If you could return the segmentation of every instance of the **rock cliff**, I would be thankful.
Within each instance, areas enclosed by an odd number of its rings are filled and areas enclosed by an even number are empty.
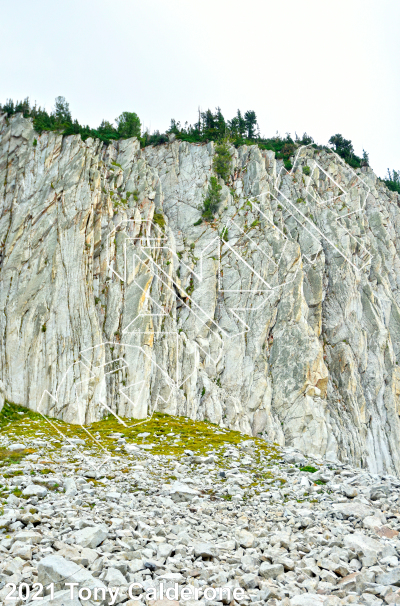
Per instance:
[[[0,378],[5,399],[73,423],[89,423],[112,411],[121,416],[143,418],[153,410],[202,419],[291,446],[314,455],[368,467],[373,472],[399,473],[400,313],[399,195],[388,191],[369,168],[354,171],[334,153],[309,146],[298,150],[289,174],[271,151],[261,151],[255,146],[232,149],[230,178],[222,186],[220,207],[214,223],[200,222],[203,204],[213,171],[214,146],[172,141],[164,146],[141,148],[135,138],[105,146],[97,140],[35,132],[30,120],[19,114],[10,119],[0,115]]]

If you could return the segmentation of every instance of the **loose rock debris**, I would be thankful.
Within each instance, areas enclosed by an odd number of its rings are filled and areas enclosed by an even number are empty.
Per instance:
[[[110,418],[84,430],[53,420],[51,425],[29,412],[18,420],[3,424],[0,434],[0,601],[5,604],[33,603],[34,583],[50,586],[43,601],[61,606],[85,604],[87,593],[78,598],[79,588],[108,590],[102,604],[153,604],[150,589],[159,587],[197,590],[195,602],[180,599],[180,603],[209,605],[227,603],[226,596],[207,592],[207,588],[243,589],[229,603],[290,606],[400,603],[400,516],[399,511],[400,481],[393,476],[380,476],[334,461],[328,462],[234,432],[222,431],[218,426],[160,414],[142,425],[126,428]],[[16,586],[14,601],[5,601],[12,583]],[[77,583],[73,600],[66,583]],[[157,604],[179,603],[164,598]],[[137,584],[130,597],[128,587]]]

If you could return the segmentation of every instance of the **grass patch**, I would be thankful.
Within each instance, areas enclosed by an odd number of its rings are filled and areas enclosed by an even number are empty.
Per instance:
[[[13,471],[7,472],[3,474],[3,477],[6,478],[10,478],[23,475],[23,474],[22,470],[15,470]]]
[[[21,462],[23,458],[35,451],[28,449],[21,451],[11,451],[6,448],[0,447],[0,465],[8,465],[17,464]]]
[[[163,214],[161,213],[154,213],[153,218],[153,222],[157,225],[162,229],[164,230],[165,226],[165,218]]]
[[[303,466],[305,467],[301,467],[300,470],[301,471],[312,473],[314,473],[318,471],[318,469],[314,467],[310,466]]]
[[[249,436],[244,435],[239,432],[220,428],[219,425],[204,421],[194,421],[188,418],[172,416],[156,412],[151,419],[139,420],[124,417],[125,427],[112,415],[90,425],[84,429],[79,425],[69,424],[56,419],[49,419],[51,425],[42,416],[21,407],[8,403],[4,413],[0,413],[0,433],[26,443],[39,438],[51,447],[55,455],[59,455],[63,444],[67,443],[58,432],[67,438],[82,438],[85,442],[84,449],[93,449],[91,455],[96,457],[105,454],[98,446],[98,442],[111,453],[129,455],[122,444],[111,435],[117,433],[126,440],[126,444],[134,444],[139,448],[148,445],[153,447],[147,451],[154,455],[170,456],[178,459],[185,456],[185,451],[189,450],[196,455],[206,456],[211,452],[221,455],[228,446],[239,447],[244,440],[249,440]],[[260,438],[251,438],[256,447],[254,463],[256,466],[261,454],[268,456],[268,467],[281,459],[279,446],[267,443]],[[21,451],[12,451],[2,448],[0,452],[0,459],[9,463],[18,463],[28,454],[35,452],[32,448]],[[37,478],[52,473],[52,462],[45,456],[37,462],[45,466],[43,470],[37,471]],[[76,450],[61,453],[63,457],[76,456]],[[219,466],[226,462],[218,459],[215,464]],[[86,429],[93,435],[97,443],[86,433]],[[138,435],[144,433],[150,434],[143,438]],[[50,488],[46,482],[45,487]]]
[[[220,429],[218,425],[199,421],[193,421],[184,417],[176,417],[156,412],[151,419],[134,426],[138,421],[131,419],[124,419],[128,427],[123,426],[111,415],[105,419],[91,425],[88,430],[100,434],[99,441],[111,450],[116,449],[116,442],[108,435],[114,432],[120,433],[126,438],[128,443],[133,442],[139,445],[153,444],[151,454],[175,455],[184,455],[184,451],[188,449],[199,455],[206,454],[208,450],[213,450],[228,442],[235,445],[243,441],[243,436],[239,432],[229,431],[216,435],[216,431]],[[145,438],[138,438],[138,435],[145,432],[150,434]],[[174,436],[167,436],[171,432]]]
[[[6,400],[3,408],[0,413],[0,430],[11,423],[21,421],[21,416],[27,417],[34,420],[42,419],[41,415],[21,406],[19,406]]]

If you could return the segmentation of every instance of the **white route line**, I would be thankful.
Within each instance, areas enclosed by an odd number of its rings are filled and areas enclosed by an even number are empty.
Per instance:
[[[296,263],[297,267],[290,278],[274,286],[262,277],[231,244],[222,238],[224,231],[232,225],[241,235],[237,237],[236,244],[244,235],[268,261],[278,270],[281,264],[289,239],[262,210],[255,199],[271,196],[277,201],[282,202],[270,191],[246,199],[258,213],[285,242],[277,262],[246,232],[231,218],[226,224],[220,235],[211,240],[200,253],[198,272],[186,265],[178,256],[170,246],[162,246],[161,243],[168,243],[168,238],[161,229],[151,219],[141,220],[130,219],[122,221],[109,232],[106,237],[107,255],[107,266],[111,275],[115,274],[124,283],[127,279],[127,245],[131,242],[137,245],[143,258],[135,251],[132,257],[134,275],[138,273],[138,267],[143,264],[147,271],[176,297],[175,286],[192,304],[188,305],[182,298],[180,303],[201,322],[201,326],[211,322],[216,328],[221,347],[223,345],[223,337],[231,339],[248,332],[250,328],[237,312],[256,312],[269,301],[274,291],[292,283],[296,278],[300,265]],[[266,298],[256,307],[236,307],[227,309],[245,329],[232,335],[225,330],[179,285],[147,251],[161,252],[165,251],[178,260],[179,264],[186,269],[188,273],[201,283],[203,279],[203,260],[207,251],[213,251],[217,247],[218,275],[218,290],[221,294],[233,292],[259,294],[267,294]],[[96,374],[90,368],[91,362],[84,354],[99,347],[104,348],[108,345],[137,349],[161,372],[170,388],[170,395],[166,401],[159,393],[150,416],[134,424],[128,425],[100,398],[99,403],[121,423],[126,427],[133,427],[147,422],[152,418],[159,401],[168,402],[174,390],[178,389],[193,375],[194,371],[180,382],[178,378],[179,374],[178,355],[177,359],[176,380],[172,379],[166,370],[161,367],[146,350],[145,346],[105,341],[98,345],[82,350],[80,354],[85,363],[81,361],[72,363],[64,375],[54,397],[45,389],[39,404],[40,409],[44,396],[49,395],[56,405],[59,401],[60,387],[75,364],[81,364],[90,377],[74,383],[78,385],[90,381],[102,370],[105,377],[130,366],[123,357],[95,366]],[[221,244],[236,257],[265,288],[229,290],[223,290],[221,280],[223,267],[221,253]],[[141,331],[129,329],[138,318],[167,316],[163,309],[134,278],[133,282],[162,313],[139,314],[123,329],[122,334],[141,336],[149,334],[153,336],[172,335],[176,336],[176,347],[178,352],[180,334],[176,331]],[[293,204],[278,187],[283,178],[281,169],[276,180],[275,188],[279,195],[302,216],[305,221],[323,238],[341,254],[351,266],[360,271],[320,229]],[[118,231],[125,234],[123,245],[123,276],[114,267],[114,260],[110,258],[111,238],[116,236]],[[309,189],[311,178],[306,190],[319,206],[348,194],[314,159],[314,171],[317,166],[343,193],[329,200],[320,203]],[[124,392],[140,384],[139,398],[141,394],[146,380],[140,380],[117,390],[135,407],[135,402]],[[43,418],[78,451],[80,455],[84,456],[68,438],[48,419],[40,412]],[[81,423],[83,430],[110,456],[102,465],[112,456]],[[319,243],[318,239],[308,230],[290,210],[286,209],[297,222]],[[196,347],[213,362],[218,362],[196,342]],[[119,230],[131,225],[136,235],[132,236]],[[104,373],[106,367],[120,361],[121,366]],[[358,210],[343,216],[336,215],[338,221],[359,211]],[[303,148],[299,149],[291,174],[292,174],[300,153]],[[84,457],[87,462],[93,466],[93,462]],[[150,235],[152,228],[157,236]],[[365,185],[363,181],[352,171],[355,176]],[[203,314],[205,321],[198,315]],[[150,269],[145,263],[150,263]],[[166,281],[162,280],[165,275]],[[303,254],[309,263],[308,258]],[[341,225],[345,231],[349,232]]]
[[[185,264],[169,246],[160,246],[160,240],[165,242],[168,240],[159,227],[149,220],[142,220],[138,221],[131,219],[122,222],[113,228],[106,237],[107,247],[107,264],[110,272],[115,274],[120,280],[126,281],[127,271],[127,243],[131,241],[138,242],[142,253],[153,269],[152,276],[160,280],[161,284],[176,296],[173,286],[183,293],[196,308],[197,313],[185,301],[181,300],[186,309],[200,321],[202,326],[210,321],[218,330],[217,335],[222,347],[223,341],[220,332],[225,337],[232,338],[243,334],[251,328],[236,312],[256,311],[266,304],[272,295],[272,291],[284,285],[286,282],[277,286],[272,286],[257,272],[250,265],[233,247],[218,236],[211,241],[201,252],[198,272]],[[221,241],[241,262],[266,286],[266,290],[256,289],[251,291],[243,290],[237,292],[269,293],[266,299],[256,307],[246,307],[230,308],[232,315],[242,324],[244,329],[232,336],[219,326],[217,322],[194,301],[190,295],[175,282],[153,258],[147,253],[146,249],[157,251],[165,250],[177,259],[181,265],[201,283],[203,279],[203,259],[206,253],[213,250],[217,245],[217,259],[219,264],[218,283],[221,287]],[[174,391],[183,385],[194,374],[195,370],[182,380],[178,380],[179,367],[177,358],[176,381],[149,355],[144,347],[127,343],[105,342],[84,350],[80,354],[86,364],[82,361],[72,363],[64,375],[57,389],[55,397],[45,389],[39,404],[40,408],[44,397],[48,394],[55,404],[59,403],[58,393],[68,374],[75,365],[81,364],[90,377],[75,382],[76,386],[88,382],[98,375],[102,368],[105,377],[130,366],[123,357],[95,366],[95,373],[90,369],[91,363],[89,358],[85,356],[86,352],[108,345],[126,347],[138,350],[151,361],[164,377],[171,393],[166,401],[159,393],[150,417],[133,424],[128,425],[100,398],[99,403],[120,422],[126,427],[133,427],[149,421],[152,417],[160,400],[167,404]],[[114,269],[114,264],[110,257],[110,239],[116,236],[118,229],[124,224],[130,223],[138,231],[134,237],[126,236],[123,243],[124,255],[124,270],[122,275]],[[278,269],[284,250],[283,249],[278,263],[271,257],[247,234],[237,225],[233,222],[238,230],[242,232],[273,265]],[[135,404],[126,392],[129,388],[142,384],[138,396],[140,397],[145,381],[143,380],[118,389],[119,393],[123,396],[133,405]],[[139,314],[122,332],[126,334],[134,334],[140,336],[150,333],[129,330],[133,323],[145,314]],[[93,435],[80,422],[80,425],[92,440],[102,448],[109,456],[105,462],[111,457],[110,453],[102,447]],[[259,208],[259,212],[287,242],[288,239]],[[179,335],[177,331],[156,331],[157,335],[166,334],[175,336],[178,351]],[[77,451],[80,455],[85,456],[52,422],[48,421]],[[160,308],[163,313],[157,314],[148,314],[153,317],[167,315],[153,298],[147,294],[153,304]],[[198,349],[214,363],[218,362],[196,342]],[[104,373],[105,368],[120,361],[121,366]],[[139,260],[140,264],[145,264],[138,254],[134,253],[132,260]],[[151,237],[151,228],[160,234],[156,237]],[[143,292],[145,292],[135,278],[134,283]],[[84,457],[87,463],[94,468],[93,462]],[[143,227],[147,227],[147,234],[140,233]],[[202,319],[199,314],[203,314],[207,320]],[[298,269],[291,281],[295,279]],[[165,276],[167,281],[163,280],[161,276]],[[44,419],[48,420],[41,412]]]
[[[353,175],[356,179],[362,183],[367,189],[362,206],[360,208],[345,215],[340,215],[331,209],[326,209],[334,215],[336,221],[348,235],[350,238],[354,239],[358,246],[364,251],[364,255],[360,256],[364,262],[365,254],[369,257],[359,269],[331,240],[319,229],[317,225],[301,212],[287,196],[279,188],[278,184],[283,181],[283,170],[287,175],[294,176],[294,171],[301,152],[310,146],[302,146],[297,152],[293,166],[290,172],[283,167],[280,170],[275,183],[275,188],[279,195],[284,198],[287,203],[314,229],[318,232],[320,236],[342,256],[356,271],[361,272],[370,262],[372,258],[372,254],[367,249],[340,221],[356,213],[363,212],[370,189],[363,179],[350,167],[334,152],[332,152],[340,161]],[[313,173],[316,167],[321,170],[343,193],[324,202],[324,204],[336,200],[344,195],[349,195],[349,192],[356,186],[355,184],[347,191],[342,188],[323,168],[317,161],[312,158],[307,158],[313,162]],[[297,222],[313,238],[320,244],[318,238],[302,224],[296,216],[286,206],[285,209]],[[308,190],[311,180],[307,185],[306,190],[316,202],[318,206],[322,206],[314,195]],[[270,192],[270,195],[278,202],[282,204],[283,201]],[[311,265],[312,261],[303,253],[302,254]],[[307,160],[306,156],[302,157]]]
[[[104,464],[111,458],[111,454],[100,444],[101,448],[109,455],[107,459],[101,462],[100,465],[93,465],[92,460],[87,458],[77,447],[77,445],[72,442],[62,431],[60,431],[54,423],[39,411],[39,413],[49,425],[53,427],[54,430],[60,434],[63,438],[69,442],[69,443],[85,461],[88,465],[96,469],[100,469],[100,467]],[[92,439],[97,443],[94,437],[88,431],[83,425],[80,425],[81,428],[85,430]]]

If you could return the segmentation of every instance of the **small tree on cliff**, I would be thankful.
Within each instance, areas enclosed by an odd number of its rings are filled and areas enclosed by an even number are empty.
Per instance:
[[[139,138],[141,135],[141,123],[139,118],[136,113],[132,112],[123,112],[116,120],[118,126],[117,129],[119,135],[124,138],[135,137]]]

